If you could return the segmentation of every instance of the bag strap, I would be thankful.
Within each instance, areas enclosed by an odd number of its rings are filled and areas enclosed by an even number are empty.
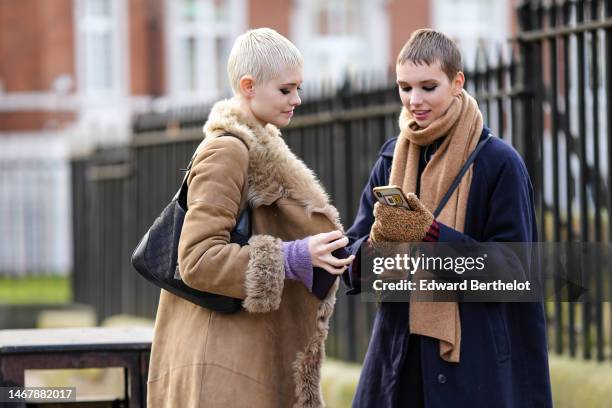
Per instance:
[[[188,207],[187,206],[188,180],[188,179],[193,163],[197,157],[198,151],[196,150],[193,155],[189,162],[185,171],[186,172],[179,190],[175,196],[180,206],[186,211]],[[229,136],[234,137],[242,142],[248,150],[248,146],[246,142],[232,133],[227,132],[217,136],[220,137]]]
[[[493,134],[489,133],[484,139],[480,141],[468,158],[451,185],[448,190],[443,197],[441,201],[436,209],[433,214],[436,219],[458,186],[461,180],[467,171],[470,166],[474,161],[479,153],[490,139],[491,139]]]

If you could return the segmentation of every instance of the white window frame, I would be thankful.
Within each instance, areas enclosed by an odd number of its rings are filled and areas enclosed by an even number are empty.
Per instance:
[[[386,73],[389,61],[390,47],[390,38],[389,17],[387,13],[387,0],[355,0],[355,6],[361,8],[359,12],[366,23],[357,25],[361,32],[349,34],[340,33],[336,34],[322,35],[316,32],[318,14],[317,3],[310,0],[296,0],[291,21],[291,37],[303,54],[305,59],[305,81],[317,82],[321,80],[331,80],[336,83],[343,81],[346,73],[377,72]]]
[[[180,19],[182,0],[166,0],[165,4],[166,14],[166,59],[167,63],[166,80],[169,100],[173,105],[194,103],[213,100],[229,91],[229,84],[225,76],[226,56],[224,51],[220,59],[216,57],[220,52],[217,48],[217,41],[222,38],[230,47],[235,38],[246,30],[247,0],[229,0],[227,15],[229,20],[225,22],[217,22],[214,18],[214,0],[196,0],[203,11],[202,19],[191,22],[185,22]],[[185,60],[181,49],[183,40],[193,36],[196,40],[196,47],[195,90],[189,90],[184,84],[184,79],[185,66],[180,62]],[[219,84],[219,78],[224,78],[224,82]]]
[[[510,34],[510,28],[511,10],[506,0],[433,0],[432,9],[432,17],[433,27],[442,31],[457,41],[464,57],[464,67],[473,67],[476,60],[476,51],[480,42],[490,45],[505,44]]]
[[[75,38],[76,50],[77,84],[79,92],[86,97],[87,104],[99,104],[108,99],[114,99],[128,95],[129,83],[128,78],[129,66],[128,1],[120,0],[110,0],[111,10],[111,16],[107,18],[91,17],[85,15],[86,5],[89,0],[74,0]],[[93,32],[108,32],[111,36],[111,52],[112,56],[110,78],[110,86],[106,88],[96,88],[90,86],[92,80],[87,76],[92,72],[88,69],[87,44],[87,34]]]

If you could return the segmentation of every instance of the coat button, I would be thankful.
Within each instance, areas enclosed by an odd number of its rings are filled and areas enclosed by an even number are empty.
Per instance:
[[[447,379],[445,375],[443,374],[438,374],[437,379],[440,384],[442,384],[446,383]]]

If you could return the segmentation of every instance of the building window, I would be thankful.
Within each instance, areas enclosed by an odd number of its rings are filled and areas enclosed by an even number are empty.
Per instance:
[[[196,37],[190,36],[183,39],[181,45],[184,58],[184,67],[185,71],[183,77],[185,81],[183,88],[189,91],[197,91],[197,50]]]
[[[314,3],[317,18],[313,21],[317,28],[316,31],[318,35],[323,36],[333,35],[334,36],[360,36],[359,28],[362,24],[363,19],[361,14],[364,10],[360,5],[360,0],[316,0]]]
[[[226,67],[233,42],[233,38],[227,37],[217,37],[215,50],[216,50],[215,62],[217,60],[216,81],[216,85],[220,94],[229,93],[231,89],[231,85],[230,85]]]
[[[304,54],[305,60],[305,81],[313,83],[323,80],[331,80],[336,83],[343,81],[347,74],[377,71],[385,72],[389,53],[389,27],[384,0],[297,0],[292,19],[292,39]]]
[[[434,27],[444,32],[453,38],[458,43],[464,57],[464,64],[468,67],[472,67],[476,59],[476,51],[479,45],[490,46],[494,44],[505,44],[509,34],[510,8],[505,0],[434,0],[432,14]]]
[[[120,30],[119,7],[120,3],[116,0],[76,0],[77,39],[78,49],[79,81],[81,89],[88,94],[113,94],[118,92],[120,88],[119,66],[120,62],[119,41]]]
[[[112,17],[112,6],[110,0],[87,0],[85,3],[85,15],[89,17],[97,17],[108,18]]]
[[[243,31],[243,24],[240,13],[233,12],[241,7],[246,7],[246,0],[167,0],[168,32],[168,41],[169,91],[170,97],[180,103],[188,103],[216,98],[229,91],[225,67],[233,39]]]

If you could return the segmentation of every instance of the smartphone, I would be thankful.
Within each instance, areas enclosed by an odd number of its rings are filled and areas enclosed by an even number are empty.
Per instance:
[[[399,186],[391,185],[387,186],[381,186],[373,188],[373,193],[376,198],[380,203],[391,206],[397,206],[405,208],[410,210],[411,209],[404,194],[402,190]]]

